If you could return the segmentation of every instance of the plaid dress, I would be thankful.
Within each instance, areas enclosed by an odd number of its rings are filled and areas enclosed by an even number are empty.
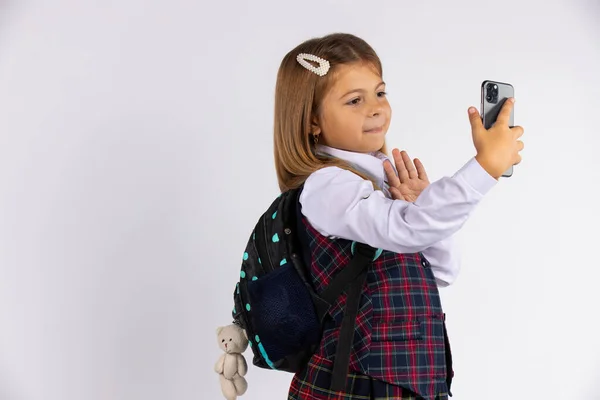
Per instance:
[[[429,263],[421,253],[401,254],[383,251],[367,272],[367,281],[363,287],[350,358],[350,372],[347,379],[345,392],[332,392],[330,388],[332,368],[346,297],[343,293],[330,310],[331,319],[327,321],[319,347],[304,370],[293,376],[288,399],[342,400],[359,399],[421,399],[430,400],[447,399],[450,394],[449,388],[453,372],[451,368],[451,355],[445,327],[445,320],[435,279]],[[305,260],[311,260],[311,279],[316,291],[321,292],[341,268],[348,264],[352,256],[352,241],[326,238],[318,232],[303,218],[305,229]]]
[[[289,393],[288,400],[378,400],[420,400],[424,398],[407,389],[371,377],[363,374],[351,371],[348,375],[346,384],[348,389],[343,392],[334,392],[329,389],[332,377],[332,361],[325,359],[318,355],[314,355],[304,370],[293,377]],[[434,399],[438,400],[448,399],[447,393],[440,393]]]

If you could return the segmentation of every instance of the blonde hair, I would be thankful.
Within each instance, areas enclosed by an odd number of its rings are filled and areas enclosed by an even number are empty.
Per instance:
[[[382,64],[374,49],[363,40],[351,34],[335,33],[326,36],[305,41],[292,50],[283,58],[278,72],[275,95],[274,126],[274,157],[279,187],[282,192],[301,186],[312,173],[324,167],[336,166],[353,172],[367,180],[371,180],[376,189],[379,189],[374,181],[368,176],[341,159],[316,154],[311,132],[311,124],[319,113],[322,100],[335,79],[336,67],[343,64],[366,63],[375,68],[382,77]],[[299,53],[306,53],[315,55],[329,61],[331,67],[328,73],[322,77],[304,68],[295,60]],[[385,144],[380,151],[387,153]]]

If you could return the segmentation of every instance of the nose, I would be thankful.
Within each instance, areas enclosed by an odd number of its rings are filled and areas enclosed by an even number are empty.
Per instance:
[[[379,107],[373,107],[369,113],[369,117],[371,118],[375,118],[379,117],[382,113],[382,109]]]
[[[372,100],[370,105],[369,112],[369,116],[374,117],[375,117],[379,116],[382,112],[382,105],[379,101],[375,100]]]

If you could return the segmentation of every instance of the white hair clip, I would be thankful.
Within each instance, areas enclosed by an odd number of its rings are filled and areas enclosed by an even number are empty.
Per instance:
[[[310,71],[320,76],[326,75],[330,68],[330,63],[326,60],[311,54],[301,53],[297,57],[298,63]],[[310,60],[319,64],[319,67],[316,67],[309,62]]]

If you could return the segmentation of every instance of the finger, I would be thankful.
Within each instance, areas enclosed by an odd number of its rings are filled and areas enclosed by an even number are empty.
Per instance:
[[[517,145],[518,151],[522,151],[524,148],[524,143],[521,141],[517,141]]]
[[[429,182],[429,180],[425,169],[423,165],[419,159],[415,157],[414,161],[418,174],[419,179]]]
[[[470,107],[468,111],[469,115],[469,119],[472,130],[472,134],[474,139],[482,132],[485,131],[482,120],[480,115],[475,107]]]
[[[498,115],[496,122],[497,123],[508,126],[510,119],[511,113],[513,109],[514,103],[514,98],[508,98],[504,103]]]
[[[385,173],[386,172],[388,183],[391,187],[395,187],[400,185],[400,181],[392,165],[391,161],[387,160],[383,163],[384,169]]]
[[[398,172],[398,176],[401,183],[406,181],[409,179],[409,175],[407,170],[405,166],[400,152],[398,149],[394,149],[392,153],[395,161],[396,168]]]
[[[524,129],[520,126],[513,126],[515,127],[511,128],[511,131],[515,133],[515,138],[519,138],[523,135],[524,131]]]
[[[395,200],[405,200],[401,193],[397,188],[393,187],[390,188],[390,193],[392,194],[392,198]]]
[[[402,159],[409,176],[412,180],[418,178],[418,174],[416,169],[406,151],[402,151],[401,154]]]

